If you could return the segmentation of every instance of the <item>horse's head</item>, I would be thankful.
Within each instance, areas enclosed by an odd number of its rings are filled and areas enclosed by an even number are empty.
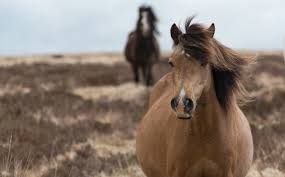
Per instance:
[[[156,27],[155,25],[157,21],[157,19],[151,7],[149,6],[141,6],[139,9],[139,17],[137,29],[141,31],[143,36],[147,37],[153,33],[153,31],[156,31]]]
[[[211,44],[215,30],[215,27],[213,23],[209,28],[204,28],[198,24],[194,24],[190,26],[191,19],[189,19],[185,26],[186,33],[183,34],[179,28],[174,24],[172,25],[171,30],[171,36],[174,42],[174,50],[169,59],[169,63],[173,69],[173,74],[174,94],[170,104],[173,110],[178,118],[191,118],[195,111],[197,104],[197,102],[204,91],[210,89],[211,77],[211,69],[208,62],[209,58],[208,54],[210,50]]]
[[[254,58],[250,58],[240,55],[234,51],[227,47],[226,47],[213,38],[215,31],[215,27],[213,23],[208,29],[199,24],[191,24],[192,18],[187,20],[185,27],[185,33],[183,33],[174,23],[171,28],[171,36],[174,42],[174,50],[169,60],[170,65],[173,66],[173,73],[174,95],[171,101],[171,107],[178,117],[183,118],[191,118],[196,108],[198,103],[205,101],[207,98],[206,93],[210,93],[210,89],[214,89],[215,97],[211,97],[212,101],[216,99],[223,110],[227,112],[232,104],[237,102],[242,103],[247,100],[248,94],[242,83],[244,76],[244,71],[250,63],[254,62]],[[202,98],[201,95],[205,95]]]

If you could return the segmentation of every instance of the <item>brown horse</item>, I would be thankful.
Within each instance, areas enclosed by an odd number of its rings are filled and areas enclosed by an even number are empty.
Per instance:
[[[145,6],[141,6],[139,9],[139,19],[138,19],[135,31],[134,31],[129,34],[127,43],[125,49],[125,55],[126,59],[131,65],[134,75],[134,80],[137,84],[139,81],[139,69],[141,69],[143,74],[144,79],[147,86],[151,85],[153,83],[152,68],[153,64],[158,60],[159,56],[159,47],[155,36],[158,32],[156,26],[157,19],[151,7]]]
[[[213,23],[208,29],[199,24],[191,24],[192,17],[186,23],[185,27],[186,33],[182,33],[178,27],[174,24],[171,28],[171,36],[175,44],[174,50],[169,60],[169,64],[173,67],[173,70],[165,76],[155,85],[150,98],[150,106],[148,111],[142,120],[137,132],[136,143],[136,147],[138,160],[146,176],[151,177],[245,177],[251,165],[253,156],[253,145],[250,127],[246,118],[240,109],[237,103],[237,99],[242,98],[246,98],[246,93],[244,88],[241,83],[243,70],[251,61],[248,59],[240,56],[232,50],[224,46],[214,39],[215,27]]]

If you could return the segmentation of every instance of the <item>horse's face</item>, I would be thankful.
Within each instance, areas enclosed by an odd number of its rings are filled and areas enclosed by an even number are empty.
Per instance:
[[[183,48],[179,45],[175,47],[175,48],[169,60],[169,64],[173,67],[173,76],[174,92],[174,96],[171,101],[171,106],[177,117],[182,118],[191,118],[195,110],[197,105],[197,101],[200,97],[204,89],[207,89],[210,73],[209,64],[202,64],[198,61],[189,55],[185,53]]]
[[[171,29],[171,35],[175,43],[177,43],[171,56],[169,59],[169,63],[173,69],[173,74],[174,94],[170,104],[173,111],[174,111],[178,118],[191,118],[195,111],[197,105],[197,101],[200,97],[202,93],[205,89],[209,90],[210,84],[211,72],[209,64],[206,62],[202,62],[194,57],[185,52],[181,44],[179,44],[177,37],[182,33],[175,25],[176,29]],[[178,29],[180,31],[174,31]]]
[[[140,6],[139,13],[140,24],[139,28],[140,26],[140,31],[142,32],[143,36],[147,37],[148,36],[151,34],[151,26],[152,16],[150,7],[143,7],[145,6],[141,7]]]

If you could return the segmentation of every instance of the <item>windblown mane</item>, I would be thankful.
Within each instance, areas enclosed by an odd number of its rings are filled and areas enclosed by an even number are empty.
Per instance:
[[[238,101],[239,103],[243,103],[249,99],[248,93],[242,83],[244,79],[243,75],[245,74],[245,67],[252,62],[252,59],[241,56],[231,49],[223,45],[211,36],[211,34],[207,28],[205,28],[200,24],[191,24],[193,17],[186,19],[185,28],[185,33],[179,37],[179,41],[182,45],[186,53],[190,55],[194,58],[204,63],[209,63],[211,67],[214,82],[215,92],[219,103],[226,112],[229,108],[232,101]]]

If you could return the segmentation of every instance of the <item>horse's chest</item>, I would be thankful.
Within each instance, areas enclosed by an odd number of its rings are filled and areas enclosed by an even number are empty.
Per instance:
[[[230,153],[230,147],[223,143],[217,138],[214,136],[210,136],[201,138],[197,137],[183,137],[183,136],[178,139],[174,136],[173,141],[168,143],[167,158],[168,170],[168,174],[174,174],[172,176],[199,177],[203,176],[212,177],[218,177],[225,173],[230,167],[231,156]]]
[[[205,177],[203,176],[212,177],[221,177],[226,173],[222,170],[224,170],[220,164],[215,161],[212,160],[207,158],[202,158],[199,160],[191,162],[187,161],[183,162],[182,161],[174,163],[169,162],[168,170],[167,174],[172,177],[181,177],[179,176],[188,177]]]

